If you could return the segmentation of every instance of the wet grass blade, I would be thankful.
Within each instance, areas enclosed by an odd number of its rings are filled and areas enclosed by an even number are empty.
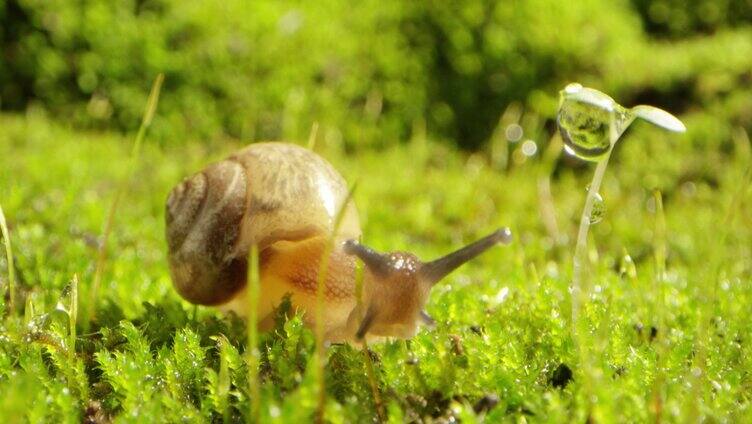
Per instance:
[[[259,375],[260,353],[258,347],[258,306],[260,291],[259,256],[258,246],[254,244],[250,249],[248,273],[247,279],[248,285],[247,293],[248,297],[248,322],[247,326],[248,336],[247,356],[248,366],[248,378],[250,401],[250,415],[253,422],[259,422],[260,416],[260,386]]]
[[[375,374],[372,359],[368,347],[366,338],[363,338],[363,346],[362,350],[363,354],[366,371],[370,386],[377,415],[379,422],[385,422],[385,413],[377,380]],[[363,291],[364,267],[362,262],[356,260],[355,278],[356,310],[362,311],[363,299]],[[362,320],[362,315],[359,319]]]
[[[668,339],[665,335],[666,329],[665,311],[666,307],[666,259],[667,255],[666,236],[666,223],[662,195],[659,190],[654,190],[653,195],[655,203],[655,226],[653,242],[653,246],[655,261],[655,283],[652,287],[657,287],[657,295],[653,294],[656,299],[653,303],[657,303],[653,309],[656,316],[656,324],[658,331],[655,338],[658,345],[658,357],[656,361],[656,376],[653,386],[653,400],[652,407],[656,422],[660,422],[662,418],[663,402],[664,368],[668,351]]]
[[[8,313],[11,314],[15,311],[15,272],[12,248],[5,216],[1,205],[0,207],[0,229],[5,246],[6,257],[8,270],[8,288],[9,304]]]
[[[75,355],[76,349],[75,349],[77,333],[76,329],[78,314],[78,290],[79,282],[77,274],[75,273],[71,282],[70,293],[69,318],[69,351],[71,363],[75,360]]]
[[[312,125],[309,135],[307,146],[308,149],[313,151],[315,148],[317,140],[319,127],[319,123],[315,121]]]
[[[347,208],[353,197],[357,184],[353,184],[349,190],[335,217],[332,230],[321,257],[317,279],[315,322],[316,349],[315,354],[315,362],[317,365],[317,371],[316,376],[319,395],[315,421],[319,423],[324,421],[326,398],[325,375],[326,354],[324,346],[325,330],[323,321],[324,299],[324,291],[326,279],[328,271],[330,256],[335,247],[334,245]]]
[[[116,212],[120,202],[132,177],[138,162],[141,146],[147,130],[151,124],[156,110],[162,85],[164,78],[164,74],[159,74],[156,78],[152,86],[148,99],[144,115],[136,137],[134,143],[125,176],[119,183],[117,191],[108,213],[104,229],[103,230],[101,243],[98,250],[95,272],[90,290],[89,301],[87,304],[88,316],[84,324],[87,329],[96,314],[96,306],[103,273],[107,257],[107,249],[109,237],[112,231]]]

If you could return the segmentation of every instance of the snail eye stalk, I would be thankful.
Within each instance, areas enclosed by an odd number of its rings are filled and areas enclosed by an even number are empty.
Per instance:
[[[506,227],[498,230],[462,248],[443,257],[427,263],[423,264],[420,270],[421,277],[433,285],[460,266],[476,257],[497,244],[509,244],[512,239],[511,231]]]

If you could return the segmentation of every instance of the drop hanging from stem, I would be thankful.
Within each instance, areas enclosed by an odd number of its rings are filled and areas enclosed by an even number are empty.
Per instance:
[[[671,114],[654,106],[642,105],[629,109],[618,104],[609,96],[597,90],[574,83],[566,86],[560,93],[560,103],[556,122],[568,153],[581,159],[598,163],[591,183],[589,187],[580,223],[573,261],[572,294],[572,322],[575,326],[579,312],[580,297],[582,296],[582,280],[587,249],[587,238],[590,226],[593,222],[593,210],[597,205],[600,198],[599,191],[613,147],[624,132],[635,119],[639,118],[672,132],[684,132],[686,128],[682,122]]]

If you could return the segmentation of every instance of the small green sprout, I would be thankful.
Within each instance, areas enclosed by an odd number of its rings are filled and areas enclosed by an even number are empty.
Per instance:
[[[583,294],[582,285],[583,268],[587,250],[587,238],[590,225],[600,221],[604,207],[602,199],[598,193],[613,147],[624,132],[637,117],[669,131],[683,133],[686,129],[682,122],[671,114],[661,109],[643,104],[630,109],[620,105],[607,95],[595,89],[584,87],[580,84],[573,83],[566,86],[560,93],[560,104],[557,119],[557,123],[567,152],[581,159],[598,163],[588,191],[580,222],[573,263],[572,324],[576,324],[579,309],[580,299]]]

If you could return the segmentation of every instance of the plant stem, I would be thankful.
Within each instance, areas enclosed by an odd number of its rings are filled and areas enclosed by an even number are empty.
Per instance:
[[[362,351],[364,358],[365,366],[367,375],[371,389],[377,416],[379,423],[385,422],[385,413],[383,409],[383,405],[371,358],[366,337],[364,337]],[[362,262],[356,261],[355,272],[355,283],[356,305],[356,310],[361,311],[361,316],[357,317],[359,321],[362,320],[363,302],[363,289],[364,267]]]
[[[598,164],[588,190],[584,208],[581,216],[574,256],[573,261],[573,275],[572,282],[573,286],[572,301],[572,324],[576,329],[576,323],[579,316],[580,303],[583,295],[583,276],[584,268],[587,263],[587,241],[590,225],[592,212],[596,197],[601,185],[605,171],[607,167],[611,152],[609,152]]]
[[[77,274],[74,274],[71,284],[69,314],[69,358],[72,365],[75,358],[75,346],[77,334],[76,332],[76,328],[78,313],[78,287],[79,283]]]
[[[324,247],[319,265],[319,271],[317,275],[316,305],[315,318],[315,334],[316,340],[315,361],[317,369],[316,373],[318,392],[318,403],[314,420],[317,423],[324,423],[326,400],[325,369],[326,363],[326,353],[324,344],[325,340],[324,307],[324,295],[327,275],[329,267],[330,257],[335,247],[335,243],[337,242],[339,229],[346,213],[349,202],[352,200],[357,184],[353,184],[350,188],[337,213],[334,218],[332,231]]]
[[[4,213],[2,208],[0,205],[0,231],[1,231],[5,246],[8,271],[8,279],[9,309],[8,307],[9,314],[13,314],[15,307],[15,275],[13,254],[11,246],[11,243]]]
[[[580,223],[573,261],[573,273],[572,282],[573,286],[572,301],[572,324],[576,338],[577,332],[577,321],[579,315],[583,293],[583,273],[587,263],[587,241],[593,207],[605,173],[614,146],[620,137],[633,121],[635,116],[628,115],[624,121],[617,122],[617,111],[615,110],[610,112],[609,135],[611,148],[608,152],[598,163],[588,190],[585,204],[581,218]]]
[[[153,84],[148,98],[145,112],[133,145],[131,153],[126,170],[126,174],[119,183],[115,197],[109,210],[103,231],[101,243],[98,250],[95,271],[92,284],[90,290],[89,297],[87,318],[83,325],[87,331],[91,321],[95,318],[99,289],[106,262],[108,241],[113,227],[115,217],[120,201],[126,190],[128,184],[131,180],[138,160],[142,142],[155,114],[159,98],[161,87],[164,79],[164,75],[160,73],[156,78]]]
[[[260,286],[259,261],[259,253],[257,245],[253,244],[250,250],[247,282],[248,286],[247,297],[248,295],[249,308],[247,329],[248,333],[248,344],[247,348],[248,356],[248,379],[251,411],[250,412],[251,422],[256,423],[260,422],[260,383],[258,377],[258,373],[260,358],[260,353],[258,349],[258,309]]]
[[[334,243],[334,230],[331,237],[327,242],[321,258],[320,267],[318,274],[316,297],[315,329],[316,345],[315,353],[316,373],[318,392],[318,399],[316,412],[314,421],[319,424],[324,422],[326,402],[325,367],[326,363],[326,354],[324,342],[325,336],[325,326],[323,321],[324,313],[324,293],[330,256],[332,252]],[[347,205],[344,203],[343,208]]]
[[[665,316],[666,304],[666,258],[667,254],[666,239],[666,224],[661,191],[656,189],[653,193],[655,204],[656,219],[653,244],[655,260],[656,287],[658,287],[657,304],[654,308],[658,331],[656,341],[658,345],[656,362],[655,379],[653,386],[653,402],[652,407],[656,423],[662,421],[664,396],[663,389],[665,378],[664,370],[668,348],[668,338],[666,334]]]
[[[366,367],[366,371],[370,386],[378,419],[377,422],[381,423],[385,422],[385,412],[383,408],[383,402],[379,390],[373,365],[366,338],[364,336],[362,350]]]
[[[572,290],[571,300],[572,304],[572,332],[576,349],[582,369],[589,413],[592,414],[597,406],[591,402],[593,390],[600,385],[598,381],[603,374],[593,369],[591,359],[593,355],[592,346],[582,343],[584,334],[580,334],[580,328],[578,321],[582,304],[588,298],[590,291],[590,285],[585,272],[589,263],[587,243],[593,208],[614,146],[623,132],[633,121],[634,117],[628,117],[626,121],[617,123],[617,114],[615,110],[610,112],[609,133],[611,147],[604,157],[599,161],[590,184],[580,222],[573,261]]]

